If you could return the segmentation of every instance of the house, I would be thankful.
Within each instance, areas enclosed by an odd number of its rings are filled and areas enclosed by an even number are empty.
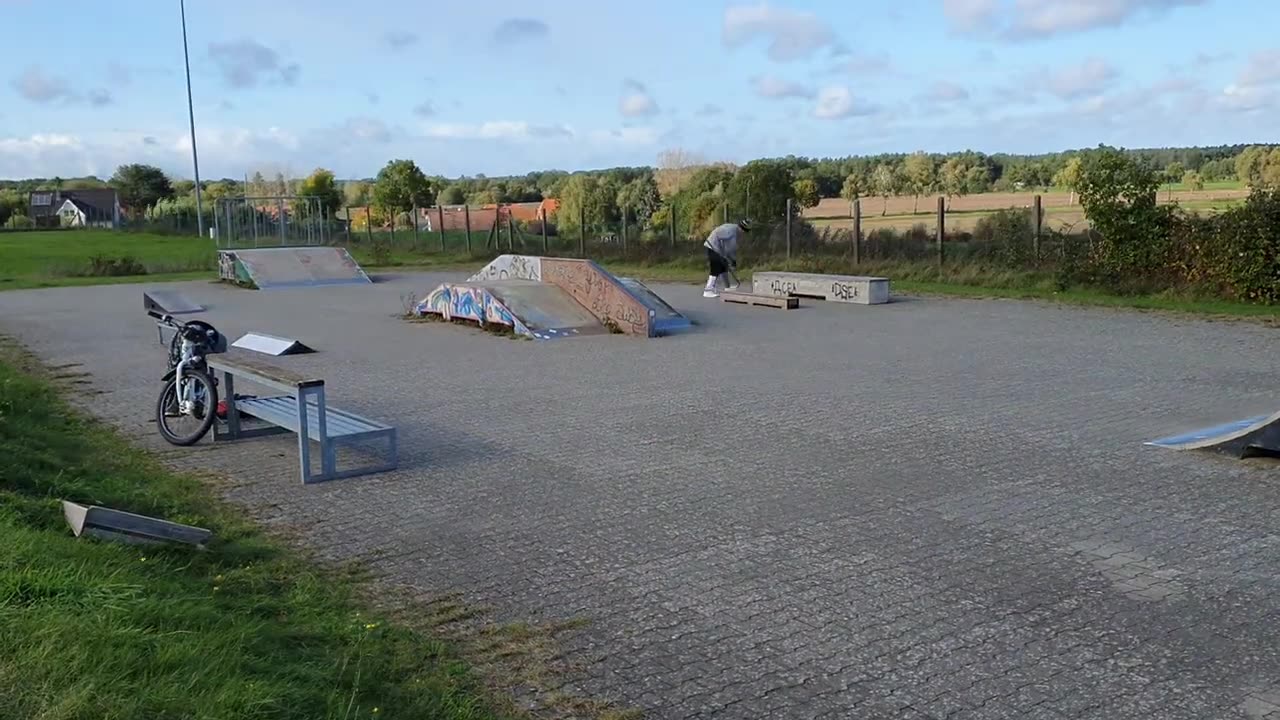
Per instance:
[[[37,227],[101,227],[119,229],[121,222],[121,207],[117,190],[110,188],[67,190],[43,190],[30,192],[28,202],[29,215]]]

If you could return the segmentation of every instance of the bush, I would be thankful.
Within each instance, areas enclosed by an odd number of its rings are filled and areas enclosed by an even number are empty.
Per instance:
[[[146,266],[131,256],[127,256],[118,258],[99,255],[90,257],[90,264],[86,275],[94,277],[114,277],[144,275],[148,272]]]
[[[1243,205],[1206,220],[1195,219],[1187,224],[1193,230],[1188,249],[1196,253],[1199,262],[1192,264],[1189,270],[1195,279],[1207,285],[1218,293],[1238,300],[1271,304],[1280,300],[1280,190],[1255,189]]]
[[[1027,209],[1009,208],[981,218],[977,222],[972,235],[975,256],[1015,267],[1035,265],[1035,232],[1032,211]]]

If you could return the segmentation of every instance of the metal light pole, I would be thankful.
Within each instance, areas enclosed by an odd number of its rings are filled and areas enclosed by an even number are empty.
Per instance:
[[[192,145],[192,153],[195,182],[195,192],[197,211],[198,234],[203,238],[205,234],[203,222],[201,188],[196,145],[196,139],[190,74],[189,57],[187,46],[187,38],[185,18],[185,0],[180,0],[184,53],[184,61],[186,68],[186,79],[188,99],[190,128]]]

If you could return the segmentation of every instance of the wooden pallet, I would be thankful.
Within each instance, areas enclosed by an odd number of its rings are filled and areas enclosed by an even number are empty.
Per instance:
[[[749,305],[763,306],[789,310],[799,308],[799,298],[787,296],[764,295],[737,291],[722,291],[720,295],[723,301]]]

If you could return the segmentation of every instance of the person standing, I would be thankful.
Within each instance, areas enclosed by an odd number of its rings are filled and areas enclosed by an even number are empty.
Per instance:
[[[707,254],[709,276],[702,296],[710,298],[718,297],[718,282],[723,278],[725,288],[729,290],[736,289],[740,283],[731,281],[730,271],[736,269],[738,261],[738,246],[741,233],[750,231],[751,227],[749,220],[740,220],[736,223],[724,223],[713,229],[704,243]]]

